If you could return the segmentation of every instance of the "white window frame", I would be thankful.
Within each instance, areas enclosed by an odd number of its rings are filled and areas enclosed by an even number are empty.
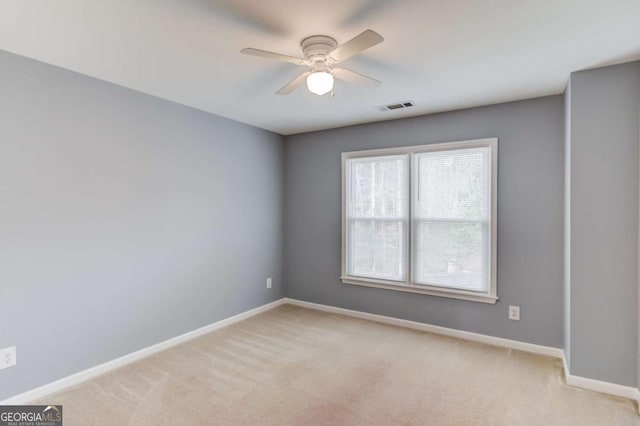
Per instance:
[[[340,278],[342,283],[401,291],[494,304],[498,301],[497,290],[497,188],[498,158],[498,138],[493,138],[479,139],[393,148],[356,151],[342,153],[342,215],[341,256],[342,261]],[[489,262],[490,272],[489,288],[485,291],[476,291],[414,283],[413,277],[414,273],[412,262],[413,254],[413,233],[415,192],[413,186],[414,178],[414,155],[426,152],[455,150],[460,149],[480,148],[489,147],[491,151],[489,218],[490,258]],[[409,215],[407,235],[408,241],[408,249],[406,267],[406,281],[394,281],[354,276],[349,275],[347,269],[347,201],[349,193],[347,170],[347,161],[351,159],[381,156],[408,155],[408,211]]]

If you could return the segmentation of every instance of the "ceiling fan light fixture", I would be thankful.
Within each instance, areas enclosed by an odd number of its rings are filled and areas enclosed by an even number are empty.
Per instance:
[[[302,40],[301,45],[304,57],[296,57],[253,48],[245,48],[240,51],[243,54],[283,61],[311,68],[299,74],[277,91],[275,95],[288,95],[306,82],[309,91],[320,96],[333,91],[334,85],[334,78],[362,87],[372,88],[378,85],[380,81],[354,71],[333,66],[384,41],[384,38],[374,31],[368,29],[339,46],[334,38],[324,35],[313,35]]]
[[[324,71],[317,71],[310,74],[307,78],[307,86],[310,92],[320,96],[325,94],[329,92],[333,89],[334,82],[334,78],[331,73]]]

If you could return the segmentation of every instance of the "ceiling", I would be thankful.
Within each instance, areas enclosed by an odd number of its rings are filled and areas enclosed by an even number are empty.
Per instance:
[[[561,93],[572,71],[640,58],[640,0],[305,0],[39,0],[0,0],[0,49],[9,51],[275,132],[288,134]],[[239,54],[241,48],[252,47],[300,56],[300,40],[309,35],[326,34],[343,43],[369,27],[384,36],[385,42],[343,62],[342,66],[371,76],[383,82],[377,89],[364,89],[337,82],[335,98],[310,94],[303,86],[291,95],[278,97],[273,93],[304,69],[298,66]],[[410,100],[417,105],[410,109],[380,112],[375,106]]]

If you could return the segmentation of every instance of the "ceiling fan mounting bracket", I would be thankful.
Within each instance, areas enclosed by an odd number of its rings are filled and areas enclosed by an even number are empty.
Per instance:
[[[323,62],[327,65],[330,65],[325,61],[329,59],[328,54],[338,46],[336,40],[331,37],[323,35],[315,35],[306,38],[301,41],[301,47],[304,54],[305,58],[313,62]]]

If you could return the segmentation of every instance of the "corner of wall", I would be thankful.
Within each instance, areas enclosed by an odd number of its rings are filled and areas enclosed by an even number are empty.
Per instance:
[[[565,147],[564,154],[564,253],[563,265],[564,313],[563,333],[564,337],[565,364],[567,370],[567,374],[569,374],[571,352],[570,337],[571,330],[570,326],[571,312],[571,243],[570,245],[571,237],[571,76],[570,74],[564,94],[564,114],[565,136],[564,143]]]
[[[282,149],[282,168],[283,172],[282,177],[282,227],[283,233],[281,262],[282,260],[282,297],[289,297],[289,281],[287,264],[288,266],[288,239],[286,230],[288,221],[288,192],[287,188],[288,176],[288,152],[289,136],[285,135],[281,135]]]

